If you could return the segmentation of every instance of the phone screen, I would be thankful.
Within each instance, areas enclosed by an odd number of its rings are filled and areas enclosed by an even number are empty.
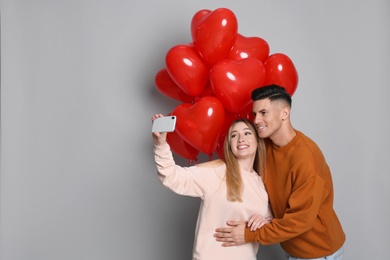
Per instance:
[[[176,120],[176,116],[166,116],[164,117],[156,118],[153,122],[152,128],[152,132],[172,132],[175,130]]]

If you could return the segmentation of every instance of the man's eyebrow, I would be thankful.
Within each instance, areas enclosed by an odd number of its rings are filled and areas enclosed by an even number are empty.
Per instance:
[[[261,109],[257,111],[252,111],[253,113],[264,112],[268,110],[264,108],[262,109]]]

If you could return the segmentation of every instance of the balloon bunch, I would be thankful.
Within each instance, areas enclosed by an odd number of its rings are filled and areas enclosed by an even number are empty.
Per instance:
[[[243,117],[251,119],[252,113],[251,92],[256,88],[272,84],[276,84],[284,87],[290,95],[294,95],[298,82],[298,74],[292,61],[287,55],[280,53],[270,54],[270,49],[268,43],[260,37],[246,37],[238,33],[238,24],[236,16],[230,9],[220,8],[213,11],[204,9],[196,12],[191,21],[191,28],[192,42],[188,44],[181,44],[174,46],[167,52],[165,60],[166,67],[160,70],[155,77],[155,85],[161,93],[173,99],[183,102],[172,110],[170,114],[177,116],[176,131],[167,134],[167,141],[175,153],[187,159],[196,161],[200,152],[210,155],[215,152],[223,159],[223,143],[228,128],[235,119]]]

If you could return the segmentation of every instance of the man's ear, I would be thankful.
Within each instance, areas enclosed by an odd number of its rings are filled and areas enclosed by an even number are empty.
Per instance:
[[[290,107],[286,106],[285,106],[282,111],[282,120],[285,121],[289,118],[290,114]]]

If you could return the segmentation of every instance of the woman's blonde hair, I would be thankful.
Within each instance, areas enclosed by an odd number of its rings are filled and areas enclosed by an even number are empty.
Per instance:
[[[253,168],[257,173],[260,176],[264,179],[265,177],[265,161],[266,151],[265,147],[264,140],[258,136],[256,129],[252,122],[244,118],[242,118],[234,121],[229,128],[225,138],[224,145],[224,155],[226,166],[226,175],[227,197],[229,201],[235,201],[242,202],[242,197],[241,199],[243,189],[244,189],[239,166],[237,160],[232,151],[231,144],[231,135],[233,128],[237,123],[242,122],[246,124],[249,128],[252,133],[257,137],[257,151],[255,157]]]

